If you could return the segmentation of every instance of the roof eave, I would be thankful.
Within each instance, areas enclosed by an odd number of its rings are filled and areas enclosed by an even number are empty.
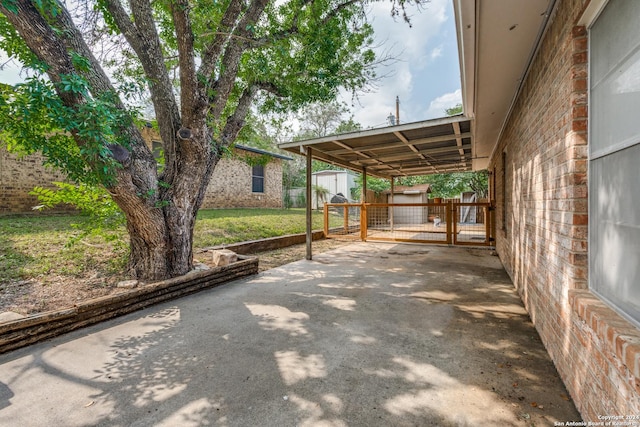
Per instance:
[[[304,156],[310,148],[312,157],[353,171],[362,172],[366,169],[368,175],[385,178],[431,174],[447,172],[471,170],[471,144],[470,119],[462,115],[411,123],[395,126],[361,131],[291,142],[279,145],[281,149]]]

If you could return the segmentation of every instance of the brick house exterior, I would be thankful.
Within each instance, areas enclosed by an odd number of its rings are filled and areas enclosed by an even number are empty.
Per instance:
[[[237,156],[222,159],[218,164],[215,169],[205,195],[202,208],[279,208],[283,208],[283,186],[282,182],[283,170],[283,162],[289,158],[248,147],[236,145],[234,152]],[[263,175],[264,185],[262,191],[255,191],[252,178],[253,166],[242,159],[247,156],[256,159],[260,157],[270,159],[263,167]]]
[[[437,161],[440,168],[488,170],[496,250],[584,421],[565,425],[640,425],[640,394],[640,119],[640,0],[453,0],[461,70],[463,115],[284,144],[280,147],[295,153],[306,148],[306,155],[365,172],[374,172],[388,179],[398,175],[398,171],[409,174],[428,173],[435,154],[448,153]],[[451,147],[458,147],[458,153],[448,152]],[[471,148],[468,158],[464,146]]]
[[[202,206],[203,209],[222,208],[283,208],[283,202],[283,161],[292,160],[289,157],[236,143],[230,154],[222,158],[216,166],[206,191]],[[160,137],[157,131],[149,126],[141,128],[142,135],[151,150],[157,155],[161,145]],[[261,177],[253,174],[258,173]]]
[[[201,208],[279,208],[283,207],[282,184],[283,162],[290,158],[284,156],[236,144],[231,155],[221,159],[214,171]],[[8,152],[4,147],[0,146],[0,215],[33,213],[33,207],[38,204],[37,198],[28,194],[35,187],[56,188],[51,182],[65,181],[66,177],[63,173],[43,166],[43,157],[39,154],[20,157]],[[254,189],[253,181],[261,179],[253,175],[254,170],[251,159],[263,164],[262,173],[263,186]],[[158,139],[152,129],[143,128],[143,135],[148,142],[150,147],[157,148]],[[67,211],[71,208],[59,207],[45,212],[49,213]]]
[[[25,213],[34,213],[33,207],[38,204],[37,198],[28,194],[37,186],[48,188],[55,188],[52,182],[65,181],[66,177],[63,173],[43,166],[43,155],[35,154],[22,157],[8,152],[4,147],[0,146],[0,214]],[[56,211],[65,211],[64,207],[57,207]]]
[[[589,246],[590,215],[588,194],[590,189],[589,176],[589,121],[590,73],[590,32],[585,15],[597,16],[607,6],[617,7],[622,2],[615,0],[557,0],[518,92],[513,102],[488,162],[492,180],[490,186],[495,204],[496,236],[496,251],[519,293],[541,337],[580,413],[586,422],[601,422],[601,416],[637,416],[640,412],[640,330],[636,324],[593,290],[597,279],[590,274],[590,262],[594,262]],[[627,261],[640,263],[639,258]]]

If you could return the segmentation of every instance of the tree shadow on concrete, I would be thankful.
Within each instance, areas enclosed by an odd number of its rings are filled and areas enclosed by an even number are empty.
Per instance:
[[[447,248],[418,253],[405,244],[333,251],[312,261],[302,261],[246,279],[88,329],[84,333],[40,345],[13,357],[13,364],[0,371],[0,378],[15,395],[0,416],[23,425],[38,425],[39,421],[62,425],[277,426],[413,425],[428,426],[510,426],[550,424],[579,418],[562,385],[505,272],[491,260]],[[37,411],[27,412],[29,402],[47,402]],[[44,373],[44,384],[39,384],[35,372]]]

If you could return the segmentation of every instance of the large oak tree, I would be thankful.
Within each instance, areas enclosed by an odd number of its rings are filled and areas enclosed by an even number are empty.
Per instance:
[[[51,164],[61,168],[75,181],[104,185],[125,215],[130,242],[131,276],[148,280],[172,277],[186,273],[192,266],[192,238],[196,215],[215,166],[226,148],[233,143],[253,106],[265,110],[293,110],[312,102],[334,99],[341,87],[357,91],[372,77],[371,27],[365,21],[363,0],[128,0],[81,0],[74,5],[84,9],[83,19],[93,14],[92,21],[83,21],[58,0],[0,0],[0,48],[33,71],[26,83],[2,91],[3,137],[23,144],[29,151],[40,150]],[[164,147],[164,161],[161,168],[144,141],[127,98],[135,89],[140,82],[150,98]],[[404,8],[404,1],[392,4],[392,8]]]

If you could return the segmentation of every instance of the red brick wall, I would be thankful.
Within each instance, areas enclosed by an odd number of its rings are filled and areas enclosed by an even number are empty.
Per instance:
[[[518,290],[543,341],[585,421],[599,421],[598,415],[627,415],[640,414],[640,331],[609,308],[588,290],[588,264],[587,249],[588,211],[587,207],[588,39],[586,28],[576,25],[587,0],[561,0],[492,158],[489,170],[494,171],[497,231],[496,248],[504,265]]]

